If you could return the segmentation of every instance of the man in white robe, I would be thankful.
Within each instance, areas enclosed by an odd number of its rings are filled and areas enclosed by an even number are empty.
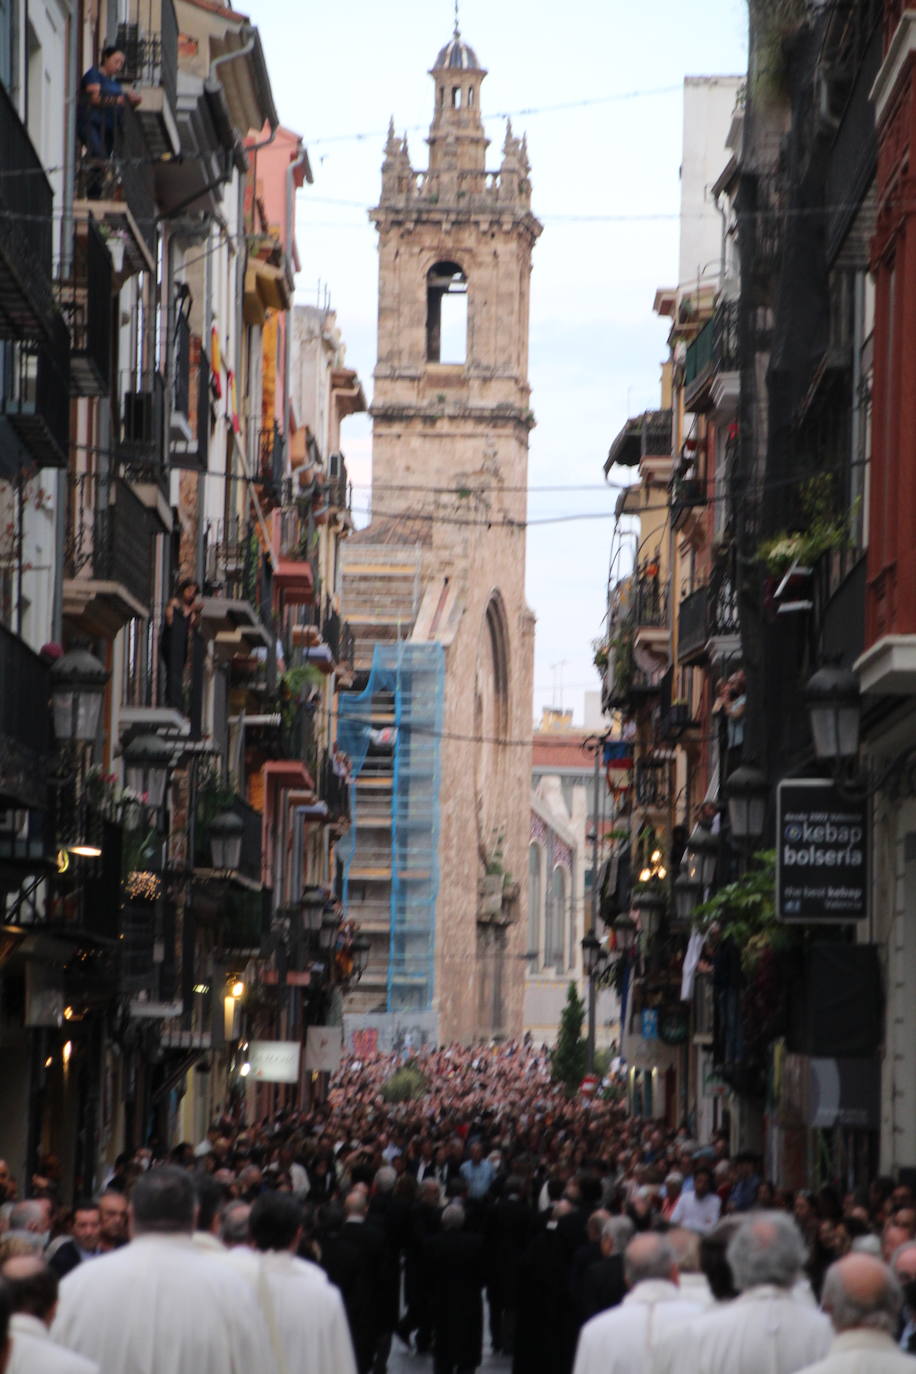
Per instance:
[[[39,1256],[21,1255],[8,1259],[0,1270],[0,1277],[6,1285],[12,1308],[10,1327],[12,1350],[6,1374],[98,1374],[98,1365],[64,1348],[52,1339],[49,1328],[55,1312],[58,1298],[58,1276]]]
[[[682,1298],[678,1284],[678,1272],[674,1252],[666,1237],[653,1233],[644,1233],[635,1237],[627,1246],[624,1262],[625,1279],[631,1291],[620,1305],[598,1315],[584,1324],[579,1336],[573,1374],[641,1374],[648,1369],[651,1350],[657,1342],[699,1316],[704,1307]]]
[[[165,1167],[149,1171],[134,1186],[130,1210],[132,1240],[127,1246],[78,1267],[61,1284],[59,1310],[51,1332],[64,1346],[97,1362],[102,1374],[242,1374],[277,1374],[268,1334],[250,1285],[219,1257],[201,1252],[192,1241],[196,1210],[194,1188],[190,1175],[179,1168]]]
[[[899,1349],[895,1339],[898,1328],[903,1299],[901,1287],[891,1269],[875,1257],[860,1253],[853,1253],[832,1265],[826,1275],[822,1299],[823,1309],[829,1316],[836,1334],[826,1359],[806,1367],[802,1374],[858,1374],[862,1370],[872,1374],[911,1374],[915,1367],[913,1358]]]
[[[831,1325],[824,1315],[792,1295],[806,1257],[803,1240],[793,1220],[783,1212],[751,1213],[729,1242],[726,1254],[740,1297],[715,1308],[672,1338],[659,1344],[650,1367],[653,1374],[785,1374],[796,1374],[800,1369],[825,1355],[830,1345]]]
[[[248,1225],[254,1250],[238,1249],[229,1252],[231,1261],[251,1282],[262,1310],[278,1374],[356,1374],[356,1365],[346,1314],[340,1293],[320,1267],[295,1255],[302,1237],[302,1209],[292,1194],[278,1192],[261,1194],[252,1205]]]

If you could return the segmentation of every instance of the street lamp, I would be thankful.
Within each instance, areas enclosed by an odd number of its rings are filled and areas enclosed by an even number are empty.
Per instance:
[[[861,709],[860,693],[857,678],[851,670],[829,665],[816,671],[806,685],[805,696],[816,757],[833,762],[854,757],[858,751]]]
[[[702,885],[698,879],[690,876],[689,872],[680,874],[674,881],[673,885],[675,916],[678,923],[682,925],[687,925],[691,923],[695,909],[702,897]]]
[[[126,785],[144,799],[146,804],[155,810],[159,810],[163,804],[168,775],[172,760],[172,747],[157,734],[134,735],[125,746],[123,752]]]
[[[209,835],[213,868],[224,873],[231,873],[238,870],[241,858],[242,843],[244,824],[241,818],[236,812],[228,810],[218,814],[210,824]]]
[[[325,908],[321,918],[318,934],[319,947],[325,951],[330,951],[334,945],[340,924],[340,917],[332,906]]]
[[[611,928],[614,934],[617,951],[622,954],[627,954],[634,948],[637,937],[637,930],[636,925],[632,918],[626,913],[621,913],[614,921]]]
[[[93,742],[97,736],[103,697],[110,675],[101,662],[85,646],[69,650],[51,668],[51,693],[55,736],[62,743]]]
[[[766,777],[761,770],[750,765],[742,765],[727,777],[725,788],[727,798],[730,830],[735,839],[759,840],[764,832],[769,791],[769,785]]]
[[[691,878],[699,883],[703,892],[711,886],[714,880],[719,847],[718,837],[707,827],[698,822],[695,826],[687,842],[688,871]]]
[[[371,942],[366,935],[362,934],[356,936],[352,943],[351,950],[354,963],[354,969],[357,981],[363,976],[368,964],[368,957],[371,947]]]
[[[588,932],[581,941],[581,945],[583,956],[583,964],[586,975],[589,980],[595,977],[602,962],[602,948],[600,942],[593,932]]]

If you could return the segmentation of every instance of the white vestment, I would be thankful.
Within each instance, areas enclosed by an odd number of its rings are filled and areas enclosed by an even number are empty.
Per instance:
[[[683,1299],[678,1286],[665,1280],[646,1280],[637,1284],[620,1305],[598,1315],[587,1322],[580,1331],[573,1374],[641,1374],[649,1368],[649,1355],[654,1345],[672,1332],[696,1319],[704,1309],[697,1303]]]
[[[268,1331],[279,1374],[356,1374],[356,1364],[345,1310],[340,1293],[319,1266],[284,1251],[258,1252],[239,1246],[228,1253],[230,1261],[254,1288]]]
[[[145,1234],[120,1249],[76,1267],[61,1283],[59,1309],[52,1331],[61,1344],[96,1361],[102,1374],[277,1374],[268,1335],[251,1286],[221,1258],[201,1251],[188,1235]]]
[[[757,1374],[793,1374],[824,1356],[830,1345],[832,1329],[826,1316],[793,1296],[791,1292],[768,1284],[747,1291],[732,1302],[719,1304],[672,1339],[659,1343],[653,1355],[650,1374]]]
[[[913,1374],[916,1364],[912,1356],[904,1353],[891,1337],[877,1330],[863,1329],[854,1329],[835,1336],[827,1357],[823,1360],[808,1366],[798,1374],[862,1374],[863,1370],[870,1374]]]
[[[23,1313],[12,1315],[9,1334],[12,1338],[12,1351],[6,1374],[98,1374],[98,1365],[66,1349],[51,1338],[50,1332],[44,1322],[37,1318]]]

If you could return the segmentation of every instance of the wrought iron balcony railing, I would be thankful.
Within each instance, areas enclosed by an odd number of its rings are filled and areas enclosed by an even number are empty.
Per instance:
[[[48,335],[11,344],[11,388],[8,394],[0,396],[0,411],[26,447],[36,467],[65,467],[68,459],[70,404],[69,370],[70,366],[70,341],[66,325],[61,315],[55,312]]]
[[[49,334],[55,314],[52,287],[53,192],[37,152],[5,86],[0,81],[0,338],[23,340]]]
[[[46,802],[45,792],[51,745],[50,716],[50,667],[9,629],[0,624],[0,806],[41,808]]]
[[[170,708],[186,716],[190,722],[192,739],[200,736],[202,716],[205,654],[204,640],[199,630],[184,623],[168,625],[160,615],[149,619],[134,618],[125,625],[122,689],[122,706],[129,708]]]
[[[660,578],[646,575],[638,579],[636,590],[634,624],[636,628],[658,628],[666,626],[668,622],[668,585],[661,582]]]
[[[137,113],[129,104],[118,108],[112,136],[111,154],[105,158],[83,153],[77,172],[77,198],[126,206],[149,254],[155,262],[157,235],[157,212],[155,200],[153,162]]]
[[[118,458],[126,473],[132,480],[149,481],[162,481],[167,473],[165,458],[165,389],[163,377],[157,370],[147,372],[122,374],[120,397],[120,420],[118,440]]]
[[[83,473],[69,476],[70,493],[67,536],[65,544],[65,574],[70,578],[88,576],[96,580],[119,583],[141,606],[149,606],[152,596],[152,533],[149,510],[124,481],[97,474]]]
[[[101,396],[109,393],[111,366],[113,273],[111,260],[106,243],[95,221],[91,218],[81,225],[74,239],[72,274],[57,281],[57,300],[69,330],[71,342],[70,361],[70,385],[72,394]]]
[[[713,570],[708,584],[700,586],[683,598],[679,606],[678,623],[678,660],[682,663],[698,661],[704,657],[710,641],[739,635],[740,627],[737,588],[729,566],[723,566]]]
[[[258,479],[270,499],[276,503],[282,499],[285,470],[285,439],[276,422],[272,426],[260,430],[258,436]]]
[[[668,806],[671,800],[671,770],[668,760],[650,759],[637,760],[634,772],[634,798],[637,806],[658,809]]]
[[[116,44],[125,55],[125,65],[121,79],[143,86],[163,87],[173,112],[177,106],[178,45],[179,31],[177,19],[172,0],[129,0],[127,18],[118,25]]]
[[[253,522],[235,517],[225,522],[215,522],[208,527],[205,537],[206,592],[232,600],[247,601],[256,612],[265,628],[271,630],[273,626],[273,575],[270,559],[262,548]]]

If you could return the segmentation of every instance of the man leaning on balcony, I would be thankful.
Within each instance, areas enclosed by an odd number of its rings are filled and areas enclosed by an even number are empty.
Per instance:
[[[102,51],[99,63],[89,68],[82,78],[80,88],[77,129],[78,135],[90,158],[105,160],[113,156],[115,133],[120,117],[120,110],[126,105],[137,106],[142,98],[134,91],[125,89],[117,78],[125,65],[125,53],[116,46],[106,46]]]

